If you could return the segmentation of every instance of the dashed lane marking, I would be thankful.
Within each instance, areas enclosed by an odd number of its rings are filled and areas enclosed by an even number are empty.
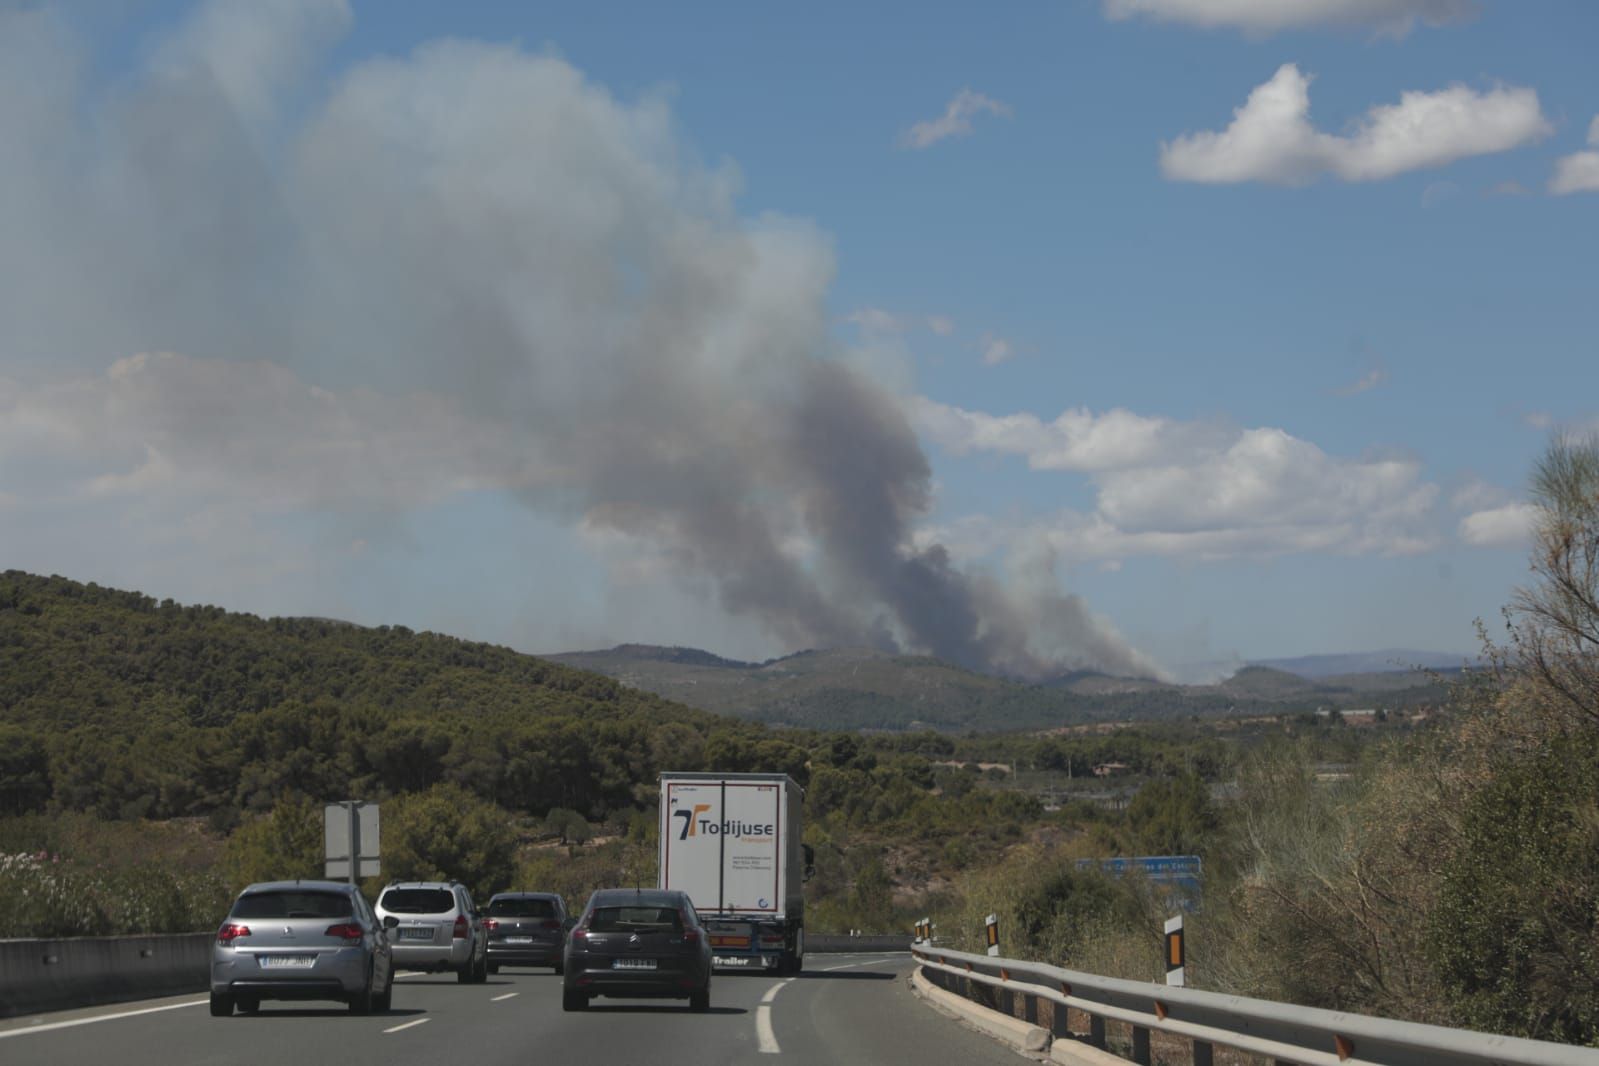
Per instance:
[[[427,1023],[432,1019],[424,1017],[383,1030],[383,1034],[390,1034],[398,1032]]]
[[[519,992],[511,992],[496,996],[491,998],[491,1002],[497,1002],[510,999],[519,995]]]

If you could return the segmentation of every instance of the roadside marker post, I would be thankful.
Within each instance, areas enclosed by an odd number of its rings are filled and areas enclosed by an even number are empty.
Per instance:
[[[992,913],[986,917],[986,929],[987,955],[996,957],[1000,954],[997,915]]]
[[[1164,925],[1166,966],[1166,982],[1168,986],[1185,987],[1185,949],[1183,927],[1183,919],[1180,915],[1167,920]]]

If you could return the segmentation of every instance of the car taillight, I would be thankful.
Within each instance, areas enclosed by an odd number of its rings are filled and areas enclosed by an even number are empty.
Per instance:
[[[453,931],[453,938],[458,939],[464,939],[470,937],[469,924],[467,918],[463,915],[459,915],[454,922]]]
[[[572,940],[577,941],[586,939],[588,935],[588,930],[583,927],[576,927],[571,932],[570,936]]]
[[[339,938],[351,943],[355,943],[361,941],[363,937],[363,931],[360,925],[355,923],[341,923],[327,927],[324,935],[335,938]]]
[[[218,930],[217,939],[218,943],[229,944],[237,938],[244,937],[251,935],[250,927],[240,924],[226,923]]]
[[[700,938],[699,930],[693,926],[686,912],[680,910],[679,915],[681,923],[684,927],[683,942],[691,944],[698,943]]]
[[[484,927],[486,931],[491,933],[497,931],[499,924],[498,920],[493,918],[484,919]]]

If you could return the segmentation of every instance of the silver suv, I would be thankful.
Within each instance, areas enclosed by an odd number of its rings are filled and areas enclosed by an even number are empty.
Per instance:
[[[213,1016],[230,1016],[236,1007],[246,1014],[257,1012],[263,999],[331,999],[344,1001],[355,1014],[390,1010],[393,986],[393,962],[384,924],[353,885],[319,880],[251,884],[236,899],[213,942],[210,979],[210,1011]]]
[[[386,926],[394,919],[389,934],[396,968],[433,972],[453,970],[461,983],[480,983],[488,979],[487,942],[483,923],[465,886],[454,882],[395,882],[383,889],[375,911]]]

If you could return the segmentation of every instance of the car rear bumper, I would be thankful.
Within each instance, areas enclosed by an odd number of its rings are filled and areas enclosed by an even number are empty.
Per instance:
[[[449,945],[435,944],[407,944],[403,942],[394,942],[391,948],[394,965],[398,968],[414,970],[436,970],[459,969],[468,964],[471,957],[472,945],[471,940],[452,940]]]
[[[237,952],[225,957],[213,957],[210,979],[211,992],[228,994],[241,989],[276,998],[324,998],[329,995],[341,996],[355,993],[365,988],[369,966],[368,954],[360,948],[347,948],[331,952],[320,953],[311,967],[289,971],[263,969],[253,953]]]
[[[682,973],[660,974],[602,971],[590,971],[574,976],[569,976],[563,985],[567,990],[581,993],[629,998],[686,998],[708,986],[708,978]]]
[[[606,995],[635,996],[688,997],[691,993],[707,987],[711,977],[711,966],[685,965],[683,960],[661,960],[667,964],[658,970],[613,969],[610,958],[577,961],[569,957],[566,961],[566,973],[563,985],[569,991]]]
[[[511,965],[521,964],[532,965],[558,965],[562,957],[563,945],[558,943],[505,944],[490,941],[487,947],[488,960],[495,963]]]

